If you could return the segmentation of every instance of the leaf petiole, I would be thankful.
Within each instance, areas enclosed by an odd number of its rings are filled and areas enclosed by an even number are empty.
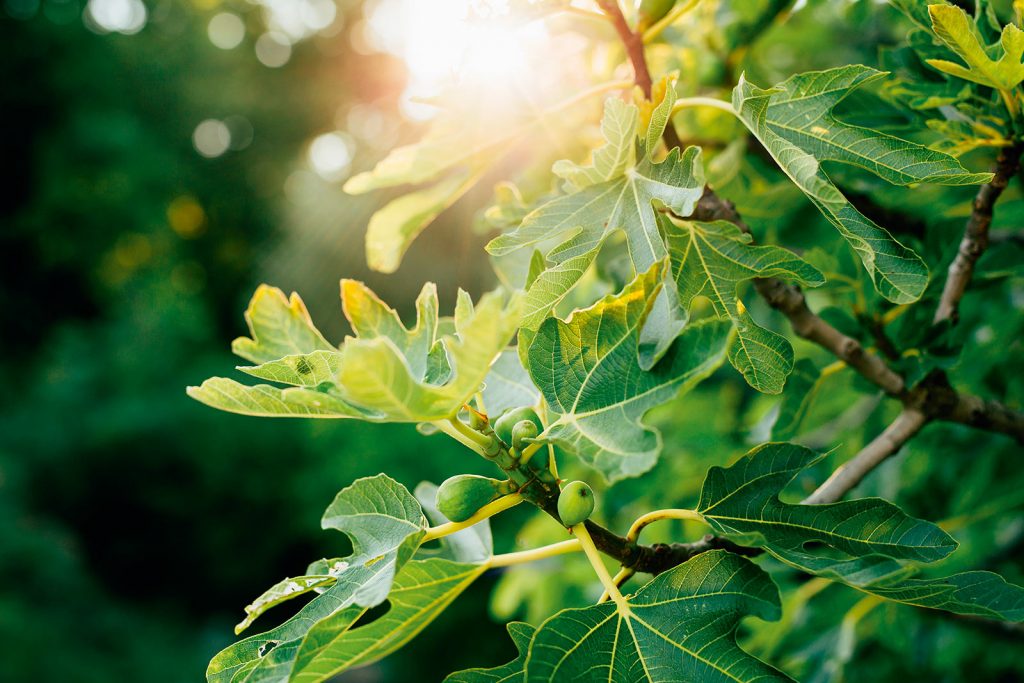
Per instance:
[[[672,110],[672,116],[683,109],[703,106],[715,108],[736,116],[738,115],[730,103],[719,99],[708,97],[694,96],[696,97],[679,98],[674,104]]]
[[[629,606],[605,566],[584,522],[571,527],[571,531],[575,534],[594,570],[605,589],[611,600],[615,602],[618,611],[621,616],[625,617],[631,614]]]
[[[425,533],[420,542],[422,544],[451,534],[474,525],[486,519],[511,508],[524,501],[523,497],[518,493],[513,493],[501,497],[482,507],[471,517],[462,522],[450,522],[426,529]]]
[[[616,586],[620,587],[636,573],[634,569],[625,567],[621,567],[620,569],[612,579]],[[597,604],[601,604],[607,601],[610,597],[609,593],[606,590],[599,599]]]
[[[488,568],[504,567],[538,560],[578,551],[582,549],[580,539],[577,538],[529,550],[496,555],[487,562]]]
[[[702,515],[695,511],[687,509],[662,509],[647,513],[636,519],[631,526],[626,536],[627,540],[633,543],[636,542],[642,530],[648,525],[655,522],[666,519],[674,519],[703,522],[705,521]]]

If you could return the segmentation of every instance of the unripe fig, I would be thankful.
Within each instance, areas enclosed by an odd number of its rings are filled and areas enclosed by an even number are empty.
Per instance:
[[[510,483],[475,475],[457,475],[446,480],[439,486],[436,498],[437,509],[453,522],[462,522],[468,519],[482,507],[496,498],[509,492]]]
[[[638,17],[638,21],[640,30],[644,30],[660,20],[667,15],[670,10],[675,6],[677,0],[642,0],[639,8]]]
[[[541,421],[534,410],[528,407],[523,407],[511,410],[502,415],[494,424],[494,430],[496,434],[505,444],[512,445],[513,437],[513,429],[517,423],[526,420],[533,422],[539,431],[542,427]]]
[[[560,519],[566,527],[571,527],[586,521],[592,513],[595,505],[595,499],[592,489],[583,481],[573,481],[566,485],[562,490],[559,496],[557,506]]]
[[[526,440],[536,438],[539,433],[539,428],[533,421],[527,419],[519,421],[515,424],[512,430],[512,446],[514,450],[520,452],[528,445]]]

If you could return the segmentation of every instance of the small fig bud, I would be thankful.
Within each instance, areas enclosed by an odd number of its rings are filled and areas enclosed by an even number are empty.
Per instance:
[[[557,506],[560,519],[566,527],[571,527],[586,521],[594,511],[595,501],[593,490],[583,481],[573,481],[566,485],[562,490],[559,496]]]
[[[534,410],[528,407],[522,407],[505,412],[493,425],[496,434],[506,445],[512,445],[513,441],[513,429],[520,421],[527,420],[533,422],[539,431],[542,427],[541,421]]]
[[[446,480],[439,486],[436,498],[436,503],[438,510],[453,522],[463,522],[470,518],[482,507],[496,498],[508,492],[508,483],[485,477],[474,475],[457,475]]]
[[[539,433],[539,428],[533,421],[526,419],[520,421],[515,424],[512,430],[512,438],[511,445],[515,451],[520,452],[528,445],[526,440],[536,438]]]

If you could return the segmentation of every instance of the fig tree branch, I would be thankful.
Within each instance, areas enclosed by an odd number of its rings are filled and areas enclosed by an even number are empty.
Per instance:
[[[893,455],[925,425],[929,418],[923,413],[914,409],[904,409],[893,423],[851,459],[835,470],[832,475],[809,496],[802,501],[805,504],[819,504],[837,502],[869,473],[882,462]]]
[[[1017,143],[1001,150],[997,159],[992,180],[980,188],[973,202],[972,210],[956,255],[949,267],[947,277],[933,321],[933,325],[948,320],[956,324],[959,316],[959,304],[971,280],[976,263],[989,244],[989,229],[993,220],[994,206],[1012,178],[1020,168],[1020,157],[1024,147],[1024,143]]]
[[[640,87],[645,97],[650,100],[652,92],[652,81],[644,53],[643,35],[631,29],[620,8],[617,0],[597,0],[597,4],[611,22],[625,49],[634,71],[634,78],[636,85]]]

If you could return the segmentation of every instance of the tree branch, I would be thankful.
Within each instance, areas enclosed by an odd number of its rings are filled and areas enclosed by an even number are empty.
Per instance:
[[[652,92],[652,79],[645,59],[643,37],[641,33],[631,30],[620,8],[617,0],[597,0],[598,5],[612,23],[625,49],[634,70],[634,78],[636,83],[642,90],[646,98],[650,99]]]
[[[867,352],[857,340],[842,333],[810,310],[800,289],[777,278],[761,278],[755,280],[755,288],[770,306],[784,314],[789,320],[795,334],[825,348],[889,395],[895,397],[902,397],[906,391],[905,382],[901,376],[889,368],[881,357]],[[744,223],[732,203],[717,196],[710,188],[706,189],[691,218],[702,221],[725,220],[731,222],[745,232],[750,233],[749,227]]]
[[[989,230],[993,217],[994,206],[1012,178],[1020,168],[1020,158],[1024,144],[1018,143],[1000,151],[991,181],[980,188],[973,202],[972,211],[957,253],[949,267],[947,277],[932,324],[937,324],[948,319],[955,324],[959,317],[959,303],[965,292],[972,277],[976,262],[989,244]]]
[[[925,414],[914,409],[904,409],[894,422],[850,460],[835,470],[831,476],[809,496],[802,501],[805,504],[819,504],[837,502],[869,473],[882,462],[893,455],[927,423],[928,419]]]

